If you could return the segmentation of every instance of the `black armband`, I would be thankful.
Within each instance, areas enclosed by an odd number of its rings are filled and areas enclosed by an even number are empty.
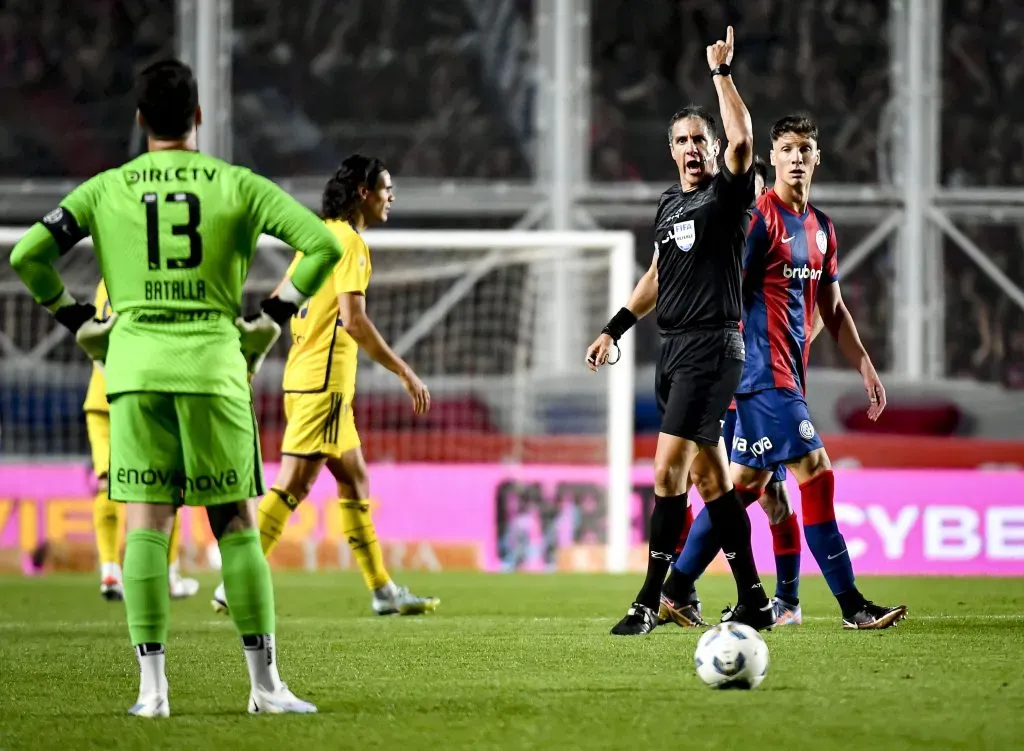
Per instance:
[[[625,333],[637,323],[637,317],[628,308],[623,307],[612,317],[601,333],[611,336],[616,343]]]
[[[69,251],[72,247],[87,236],[86,232],[81,229],[72,213],[63,207],[57,207],[45,215],[40,221],[51,234],[58,246],[62,255]]]
[[[298,313],[299,307],[293,303],[282,300],[276,296],[263,300],[260,304],[262,311],[279,325],[283,325],[292,317]]]

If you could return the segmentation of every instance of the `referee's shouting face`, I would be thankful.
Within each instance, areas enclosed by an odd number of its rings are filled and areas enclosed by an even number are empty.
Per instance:
[[[714,138],[705,121],[701,117],[683,117],[673,123],[670,130],[670,151],[678,169],[684,191],[692,190],[708,177],[713,176],[717,169],[717,159],[720,147],[720,141]]]

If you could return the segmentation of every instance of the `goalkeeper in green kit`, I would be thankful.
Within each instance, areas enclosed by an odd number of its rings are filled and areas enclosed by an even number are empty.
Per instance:
[[[211,528],[219,543],[227,600],[241,639],[251,681],[249,713],[314,713],[317,707],[296,697],[280,679],[276,662],[274,596],[269,568],[261,550],[254,500],[264,492],[258,436],[248,381],[280,334],[280,328],[327,279],[343,252],[332,234],[316,216],[269,181],[243,168],[197,153],[197,128],[202,121],[193,71],[179,61],[163,61],[144,69],[138,80],[138,121],[147,133],[149,153],[86,181],[29,230],[12,251],[11,264],[37,301],[46,306],[94,360],[103,363],[110,406],[110,499],[127,503],[127,534],[123,568],[127,622],[140,667],[141,686],[132,714],[149,717],[169,716],[168,687],[164,668],[169,616],[167,552],[175,511],[181,504],[206,507]],[[301,262],[276,295],[262,302],[260,315],[240,319],[243,285],[261,232],[274,236],[304,253]],[[53,267],[54,262],[84,237],[91,235],[114,314],[97,321],[95,307],[72,299]]]

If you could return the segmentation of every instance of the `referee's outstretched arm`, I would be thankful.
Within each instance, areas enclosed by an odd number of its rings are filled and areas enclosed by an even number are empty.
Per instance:
[[[728,172],[734,175],[746,174],[753,162],[753,128],[750,115],[740,96],[732,79],[730,70],[734,49],[734,37],[733,26],[728,26],[725,41],[719,41],[707,47],[707,60],[712,71],[718,97],[724,132],[727,142],[724,159]]]

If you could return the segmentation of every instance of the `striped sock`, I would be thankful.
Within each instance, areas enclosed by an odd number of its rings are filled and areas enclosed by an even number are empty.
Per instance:
[[[852,564],[844,537],[839,530],[835,519],[834,502],[834,476],[832,470],[825,470],[800,486],[804,524],[804,532],[808,546],[818,565],[833,595],[849,605],[844,609],[844,615],[849,615],[845,611],[863,601],[861,597],[852,595],[857,592]]]
[[[772,533],[777,579],[775,596],[791,605],[798,605],[800,558],[801,551],[799,522],[796,513],[792,513],[781,522],[770,527]]]

